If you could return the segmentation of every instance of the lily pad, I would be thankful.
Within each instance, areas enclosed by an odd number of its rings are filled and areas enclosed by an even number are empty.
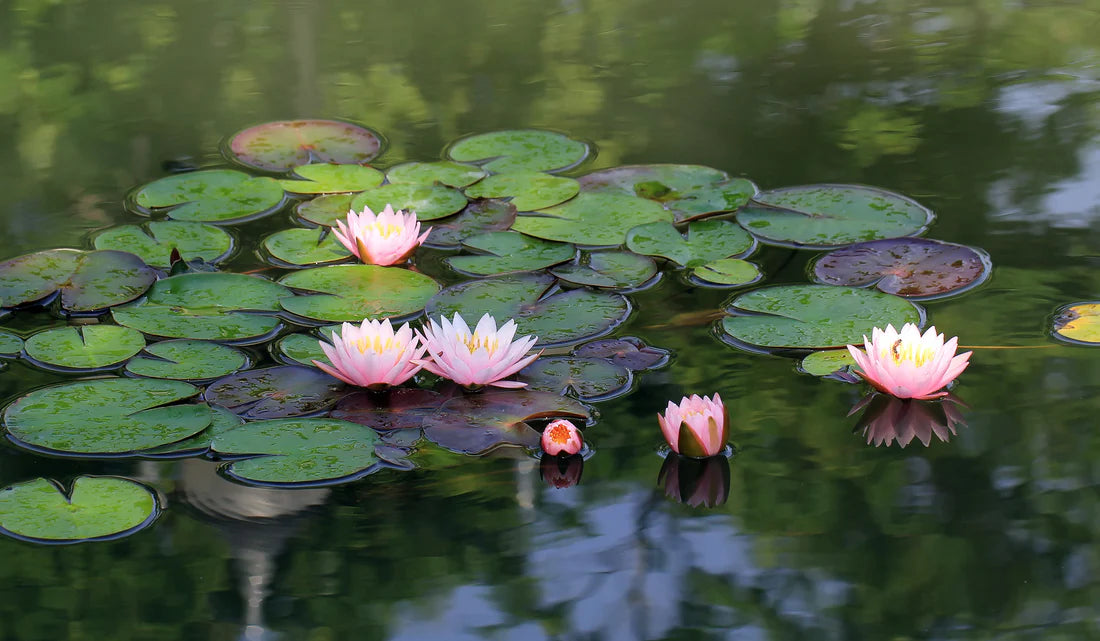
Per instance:
[[[344,260],[353,255],[327,228],[315,229],[292,228],[277,232],[264,238],[261,246],[270,256],[285,265],[300,266],[308,266]]]
[[[447,186],[460,189],[475,183],[487,175],[484,169],[475,165],[447,161],[435,162],[410,162],[394,166],[387,170],[386,175],[388,182],[393,183],[441,184]]]
[[[670,164],[622,166],[598,171],[579,178],[582,191],[592,193],[615,193],[633,195],[659,202],[667,209],[674,212],[678,221],[698,218],[705,215],[734,211],[746,203],[759,190],[751,181],[741,178],[732,178],[725,172],[705,166]]]
[[[0,307],[12,307],[39,301],[56,292],[71,276],[84,252],[71,249],[52,249],[16,257],[0,263]]]
[[[1100,345],[1100,302],[1081,302],[1062,307],[1056,312],[1053,323],[1053,330],[1055,337],[1073,343],[1089,345]]]
[[[492,231],[468,238],[462,242],[466,248],[489,255],[448,257],[443,261],[460,274],[475,276],[482,276],[512,272],[538,270],[570,260],[576,254],[572,245],[541,240],[510,231]]]
[[[820,257],[813,265],[812,272],[815,281],[824,284],[862,287],[872,285],[881,291],[913,299],[937,298],[959,292],[980,283],[987,277],[991,269],[989,257],[981,251],[962,245],[924,238],[893,238],[850,245],[830,252]]]
[[[323,120],[291,120],[265,123],[245,129],[232,136],[225,145],[225,153],[230,159],[253,169],[280,173],[308,163],[363,164],[378,156],[383,146],[383,139],[379,134],[366,128],[339,121]]]
[[[673,214],[664,210],[659,204],[641,198],[611,194],[594,194],[582,193],[566,203],[530,214],[518,216],[512,227],[516,231],[544,239],[593,246],[607,246],[623,244],[629,231],[636,226],[656,222],[671,223]]]
[[[583,401],[593,402],[617,397],[629,392],[633,383],[633,378],[629,369],[601,358],[587,358],[572,356],[550,356],[540,358],[519,372],[517,379],[528,383],[528,389],[533,390],[552,392],[557,394],[574,396]]]
[[[234,243],[232,236],[221,227],[200,223],[169,221],[153,221],[140,225],[124,225],[108,229],[94,237],[94,247],[101,250],[118,250],[130,252],[138,256],[148,265],[167,270],[171,264],[171,252],[175,248],[185,260],[201,259],[209,263],[215,264],[228,258],[233,251]]]
[[[22,338],[9,332],[4,331],[0,331],[0,357],[14,357],[19,355],[22,351],[24,343]]]
[[[33,363],[42,367],[69,370],[88,370],[117,366],[131,358],[145,347],[145,337],[137,330],[111,325],[88,325],[80,327],[62,327],[43,331],[35,334],[26,341],[25,348],[28,359]]]
[[[562,203],[577,195],[580,189],[579,184],[573,179],[549,175],[541,172],[523,171],[490,176],[466,189],[466,196],[476,198],[496,198],[511,197],[511,202],[520,211],[529,211],[541,209]]]
[[[126,455],[181,440],[202,431],[211,421],[210,409],[204,404],[171,404],[195,396],[199,389],[185,382],[146,379],[102,378],[64,383],[35,390],[13,402],[4,411],[4,425],[16,443],[59,453],[98,455]]]
[[[741,344],[759,348],[820,349],[862,343],[864,335],[871,335],[873,327],[885,327],[890,323],[899,328],[906,323],[923,324],[922,309],[905,299],[873,290],[823,285],[789,285],[760,288],[734,298],[726,312],[736,314],[722,320],[721,327],[726,336]]]
[[[686,238],[672,224],[665,222],[651,223],[635,227],[628,232],[626,243],[628,248],[635,253],[666,258],[680,265],[693,268],[724,258],[748,255],[755,247],[755,240],[739,226],[727,221],[700,221],[689,223]]]
[[[127,252],[110,250],[86,252],[67,249],[54,249],[17,257],[0,263],[0,306],[11,307],[42,301],[60,290],[62,309],[76,313],[93,312],[128,302],[144,293],[156,279],[156,272],[135,255]]]
[[[415,212],[418,220],[424,221],[445,217],[461,211],[467,204],[467,199],[460,191],[440,185],[428,185],[412,183],[392,183],[362,192],[351,201],[351,209],[359,212],[366,206],[376,213],[381,211],[389,204],[395,210],[403,210]]]
[[[220,405],[249,420],[267,419],[321,414],[332,407],[340,397],[347,393],[346,386],[338,380],[314,368],[295,366],[279,366],[236,373],[220,379],[210,384],[203,397],[211,404]]]
[[[215,436],[211,450],[219,456],[248,456],[230,463],[223,470],[231,477],[244,481],[265,484],[318,485],[349,481],[369,473],[379,460],[374,447],[381,443],[380,436],[369,428],[355,423],[328,418],[298,418],[249,422]]]
[[[257,178],[236,170],[214,169],[167,176],[141,187],[128,198],[128,205],[135,212],[144,215],[166,214],[169,218],[180,221],[226,224],[242,222],[272,214],[284,206],[286,195],[278,182],[270,178]]]
[[[808,374],[821,377],[830,375],[844,368],[855,365],[855,361],[847,349],[833,349],[813,352],[805,357],[800,364],[800,369]]]
[[[335,226],[336,222],[346,220],[355,194],[331,194],[304,201],[296,206],[296,215],[306,222],[330,227]]]
[[[398,387],[378,392],[364,390],[345,396],[331,413],[331,417],[349,421],[364,425],[380,432],[390,432],[396,430],[419,429],[427,417],[435,413],[450,397],[431,390]]]
[[[593,341],[574,348],[571,353],[575,356],[585,358],[602,358],[633,371],[656,369],[667,364],[670,358],[670,352],[664,349],[650,346],[640,339],[630,336]]]
[[[782,188],[759,193],[737,213],[737,220],[744,228],[765,243],[784,246],[830,248],[878,239],[917,235],[925,230],[935,217],[931,211],[913,200],[899,194],[867,186],[822,184]]]
[[[373,168],[359,165],[324,164],[307,164],[294,168],[292,179],[280,180],[279,185],[287,192],[294,194],[326,194],[356,192],[374,188],[382,184],[384,177],[383,173]]]
[[[248,366],[250,360],[240,350],[213,342],[194,340],[168,340],[145,346],[144,354],[131,359],[126,366],[126,371],[132,375],[144,377],[202,382],[225,376]]]
[[[547,274],[516,274],[465,282],[444,289],[427,304],[426,313],[432,317],[443,315],[449,318],[459,312],[465,319],[477,319],[487,312],[500,322],[514,318],[520,335],[537,335],[539,339],[536,345],[542,347],[570,345],[606,334],[620,324],[630,314],[630,305],[625,298],[617,294],[579,289],[566,291],[556,291],[552,289],[555,279]]]
[[[43,477],[10,486],[0,490],[0,531],[15,538],[38,543],[72,543],[120,538],[134,533],[152,523],[159,510],[155,494],[151,489],[139,483],[124,478],[80,476],[73,481],[71,494],[58,484]]]
[[[446,402],[423,421],[424,436],[438,445],[453,452],[469,454],[481,454],[503,445],[514,445],[533,449],[539,447],[540,433],[528,425],[527,420],[562,418],[589,420],[588,408],[575,400],[548,392],[520,390],[511,390],[506,392],[488,392],[454,398]]]
[[[284,310],[302,317],[327,322],[360,322],[364,319],[398,318],[416,314],[422,310],[430,298],[439,291],[439,285],[429,277],[406,269],[371,265],[340,265],[303,270],[287,275],[280,280],[280,284],[308,293],[282,300]]]
[[[516,210],[515,205],[496,199],[481,199],[469,203],[461,213],[455,216],[437,221],[429,227],[430,233],[423,246],[441,249],[459,249],[463,240],[487,231],[501,231],[509,229],[515,220]]]
[[[140,457],[150,459],[169,459],[200,455],[208,451],[215,437],[237,427],[246,421],[226,408],[216,406],[210,406],[212,419],[206,429],[187,439],[141,452]]]
[[[290,364],[300,364],[311,368],[313,359],[327,364],[331,363],[320,347],[319,339],[312,334],[294,333],[281,337],[272,347],[277,354],[282,356],[281,360]]]
[[[476,162],[485,161],[482,166],[489,171],[496,173],[523,171],[562,171],[576,166],[588,157],[590,150],[588,145],[559,133],[543,130],[528,129],[524,130],[505,130],[469,136],[453,143],[446,151],[448,157],[459,162]]]
[[[118,324],[135,329],[152,336],[212,340],[243,344],[260,340],[281,328],[281,320],[274,315],[279,310],[280,299],[293,298],[293,292],[283,286],[264,279],[243,274],[221,273],[186,273],[157,281],[146,298],[133,304],[112,309],[112,316]]]
[[[655,280],[658,272],[657,265],[651,258],[625,251],[611,250],[581,252],[574,262],[557,266],[550,270],[551,274],[563,281],[575,284],[624,291],[638,289]]]
[[[692,281],[703,285],[738,286],[751,284],[760,280],[763,276],[758,266],[754,263],[741,259],[726,258],[712,261],[696,267],[691,271]]]

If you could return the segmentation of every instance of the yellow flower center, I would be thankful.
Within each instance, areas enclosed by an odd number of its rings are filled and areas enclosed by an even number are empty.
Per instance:
[[[551,427],[549,438],[556,444],[566,444],[570,439],[570,431],[566,426],[559,424]]]
[[[484,347],[488,352],[491,357],[498,348],[500,343],[495,336],[490,340],[486,337],[481,336],[475,332],[471,336],[463,337],[463,341],[471,354],[480,348]]]
[[[888,349],[883,351],[880,355],[880,360],[884,360],[889,356],[893,360],[895,364],[900,364],[905,361],[912,362],[916,367],[920,367],[933,359],[935,355],[935,351],[919,342],[908,342],[898,338]]]
[[[377,354],[382,354],[391,350],[402,350],[405,346],[393,337],[388,337],[384,340],[379,335],[372,338],[360,338],[354,343],[361,354],[366,352],[368,349],[372,349]]]
[[[383,238],[387,238],[394,235],[399,235],[404,231],[404,227],[396,224],[387,224],[385,225],[378,223],[373,224],[375,234]]]

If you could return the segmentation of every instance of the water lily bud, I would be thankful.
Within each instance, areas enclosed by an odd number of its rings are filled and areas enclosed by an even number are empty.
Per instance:
[[[579,429],[570,421],[562,419],[551,422],[542,433],[541,444],[543,451],[552,456],[563,454],[570,455],[577,454],[583,446],[583,440]]]

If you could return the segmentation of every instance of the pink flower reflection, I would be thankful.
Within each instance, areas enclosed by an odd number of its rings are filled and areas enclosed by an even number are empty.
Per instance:
[[[540,476],[547,485],[556,489],[562,489],[576,485],[580,482],[583,471],[584,461],[582,456],[576,454],[567,457],[555,456],[543,456],[540,462]]]
[[[950,394],[936,401],[923,401],[912,399],[900,399],[889,395],[873,393],[858,402],[849,412],[848,417],[862,411],[853,432],[861,431],[868,444],[891,446],[895,442],[904,449],[915,437],[925,446],[929,445],[933,436],[945,442],[957,433],[957,427],[966,425],[960,409],[967,406],[961,400]]]
[[[672,452],[665,459],[658,476],[658,486],[662,487],[666,496],[673,500],[694,507],[714,507],[724,504],[728,498],[730,487],[730,475],[729,460],[724,456],[714,456],[703,459],[685,457]]]

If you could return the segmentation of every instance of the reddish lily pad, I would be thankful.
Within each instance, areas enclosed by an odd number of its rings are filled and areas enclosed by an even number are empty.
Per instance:
[[[588,358],[572,356],[550,356],[540,358],[519,372],[518,380],[529,383],[527,389],[551,392],[561,395],[573,396],[581,400],[590,402],[611,399],[627,393],[632,389],[633,379],[630,370],[623,366],[601,358]]]
[[[295,210],[297,216],[308,223],[332,227],[339,221],[346,220],[355,194],[331,194],[322,196],[300,203]]]
[[[280,186],[286,191],[293,194],[328,194],[350,192],[358,192],[379,186],[384,181],[384,175],[374,168],[357,165],[323,164],[307,164],[294,169],[291,179],[279,181]]]
[[[754,238],[733,222],[712,220],[689,223],[686,236],[682,235],[672,224],[665,222],[649,223],[635,227],[629,231],[626,240],[627,247],[635,253],[663,257],[683,266],[694,268],[719,259],[744,256],[752,252],[755,247]]]
[[[588,145],[559,133],[543,130],[528,129],[524,130],[506,130],[468,136],[453,143],[446,152],[451,159],[462,162],[486,161],[483,168],[495,173],[523,171],[542,171],[553,172],[566,170],[580,164],[591,153]]]
[[[988,255],[971,247],[924,238],[894,238],[855,244],[832,251],[820,257],[812,267],[813,279],[821,284],[852,286],[872,286],[887,293],[914,299],[936,298],[960,292],[981,282],[988,276],[991,267]]]
[[[650,346],[640,339],[630,336],[610,339],[605,339],[589,342],[574,348],[571,352],[574,356],[588,358],[602,358],[633,371],[656,369],[668,363],[671,353],[667,350]]]
[[[479,198],[497,198],[508,197],[519,211],[529,211],[541,209],[562,203],[577,195],[580,189],[577,180],[550,175],[540,172],[527,171],[493,175],[467,188],[465,192],[468,197]]]
[[[418,220],[424,221],[445,217],[460,212],[467,204],[467,199],[460,191],[440,185],[427,185],[412,183],[390,183],[379,187],[361,192],[351,201],[351,209],[359,212],[365,207],[376,213],[381,211],[389,204],[393,209],[415,212]]]
[[[469,203],[460,214],[436,221],[430,227],[430,234],[423,246],[451,250],[459,249],[464,239],[489,231],[501,231],[509,229],[515,220],[517,208],[510,203],[496,199],[479,199]]]
[[[666,211],[658,204],[642,198],[613,194],[598,194],[582,193],[566,203],[530,214],[518,216],[512,228],[516,231],[540,238],[591,246],[610,246],[623,244],[629,231],[636,226],[656,222],[672,222],[672,214]]]
[[[179,221],[229,224],[247,221],[269,215],[282,208],[287,196],[279,183],[270,178],[257,178],[236,170],[212,169],[168,176],[146,184],[131,194],[127,201],[128,207],[136,213],[147,216],[164,213],[170,218]]]
[[[1056,312],[1053,322],[1053,330],[1055,337],[1073,343],[1087,345],[1100,345],[1100,302],[1081,302],[1062,307]]]
[[[758,190],[751,181],[741,178],[732,178],[725,172],[700,165],[653,164],[624,166],[597,171],[577,179],[583,192],[628,194],[656,201],[676,215],[677,222],[735,210],[747,202]]]
[[[483,276],[513,272],[538,270],[567,261],[574,257],[575,251],[572,245],[552,242],[530,237],[513,231],[493,231],[466,238],[462,243],[465,248],[479,252],[483,255],[449,257],[444,260],[455,271],[464,275]]]
[[[330,415],[334,418],[353,422],[370,427],[379,432],[408,429],[419,429],[427,417],[435,413],[450,397],[431,390],[398,387],[379,392],[367,391],[359,391],[342,398]]]
[[[389,183],[405,183],[432,184],[437,183],[447,186],[461,189],[475,183],[485,177],[488,173],[483,169],[475,165],[446,161],[435,162],[413,162],[401,164],[390,168],[385,175]]]
[[[279,366],[242,372],[224,377],[210,384],[204,395],[208,403],[220,405],[249,420],[316,415],[328,411],[347,391],[345,385],[338,380],[313,368],[294,366]]]
[[[383,146],[383,139],[379,134],[366,128],[339,121],[323,120],[292,120],[265,123],[245,129],[232,136],[223,148],[229,159],[254,169],[279,173],[288,171],[297,166],[314,163],[363,164],[378,156]]]
[[[431,441],[450,451],[468,454],[482,454],[503,445],[514,445],[533,449],[539,446],[540,433],[526,423],[531,420],[561,418],[588,420],[590,415],[587,407],[575,400],[548,392],[520,390],[512,390],[504,392],[489,392],[458,397],[447,401],[423,422],[424,435]]]

